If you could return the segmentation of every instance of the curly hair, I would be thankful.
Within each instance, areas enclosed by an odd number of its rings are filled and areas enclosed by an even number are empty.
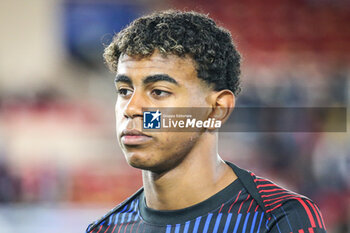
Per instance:
[[[114,36],[113,40],[105,49],[103,56],[109,68],[113,71],[117,71],[118,61],[121,54],[144,57],[151,56],[156,49],[163,55],[172,54],[182,57],[189,55],[195,62],[196,66],[197,76],[209,84],[213,84],[214,90],[219,91],[225,89],[230,89],[236,96],[240,91],[240,63],[241,57],[239,53],[236,49],[229,31],[216,25],[214,21],[206,15],[195,12],[185,12],[174,10],[166,10],[168,11],[157,12],[134,20],[131,24]]]

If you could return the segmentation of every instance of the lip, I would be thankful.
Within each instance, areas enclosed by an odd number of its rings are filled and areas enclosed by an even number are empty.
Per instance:
[[[122,143],[126,145],[140,145],[146,143],[152,139],[152,137],[143,133],[140,131],[135,129],[131,129],[131,130],[126,129],[122,131],[121,138]]]

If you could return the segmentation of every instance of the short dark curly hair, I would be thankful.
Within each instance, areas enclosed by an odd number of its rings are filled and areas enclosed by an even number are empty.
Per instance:
[[[213,84],[215,91],[230,89],[236,96],[240,91],[240,63],[241,57],[233,43],[231,35],[229,31],[216,25],[214,21],[206,15],[196,12],[184,12],[176,10],[167,10],[138,18],[124,29],[115,35],[112,42],[105,48],[104,57],[106,63],[112,71],[117,71],[118,61],[121,54],[126,54],[130,56],[139,56],[144,57],[151,56],[156,49],[163,55],[174,54],[183,57],[188,54],[195,62],[198,77],[209,84]]]

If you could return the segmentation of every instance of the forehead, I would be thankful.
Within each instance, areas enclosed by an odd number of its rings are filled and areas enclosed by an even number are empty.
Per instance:
[[[174,55],[167,55],[165,56],[156,51],[150,56],[146,57],[131,56],[124,54],[121,55],[118,61],[118,74],[126,74],[131,77],[144,76],[156,74],[167,74],[173,78],[184,79],[193,77],[197,78],[197,74],[194,61],[189,56],[181,57]]]

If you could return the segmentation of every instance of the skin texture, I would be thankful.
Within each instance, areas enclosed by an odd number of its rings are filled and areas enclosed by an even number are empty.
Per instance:
[[[197,77],[194,61],[189,57],[179,57],[175,55],[163,56],[156,50],[151,56],[142,58],[123,55],[119,58],[116,85],[118,96],[115,107],[116,117],[116,127],[118,140],[128,163],[135,168],[142,169],[143,181],[147,207],[159,210],[172,210],[185,208],[203,201],[223,189],[237,178],[233,172],[220,157],[217,152],[217,133],[210,130],[199,132],[147,132],[145,136],[131,136],[122,134],[126,129],[142,131],[142,107],[208,107],[207,117],[215,117],[225,122],[231,112],[235,102],[234,94],[229,90],[214,91],[213,88]],[[156,75],[166,75],[176,81],[176,83],[165,81],[145,82],[149,77]]]

